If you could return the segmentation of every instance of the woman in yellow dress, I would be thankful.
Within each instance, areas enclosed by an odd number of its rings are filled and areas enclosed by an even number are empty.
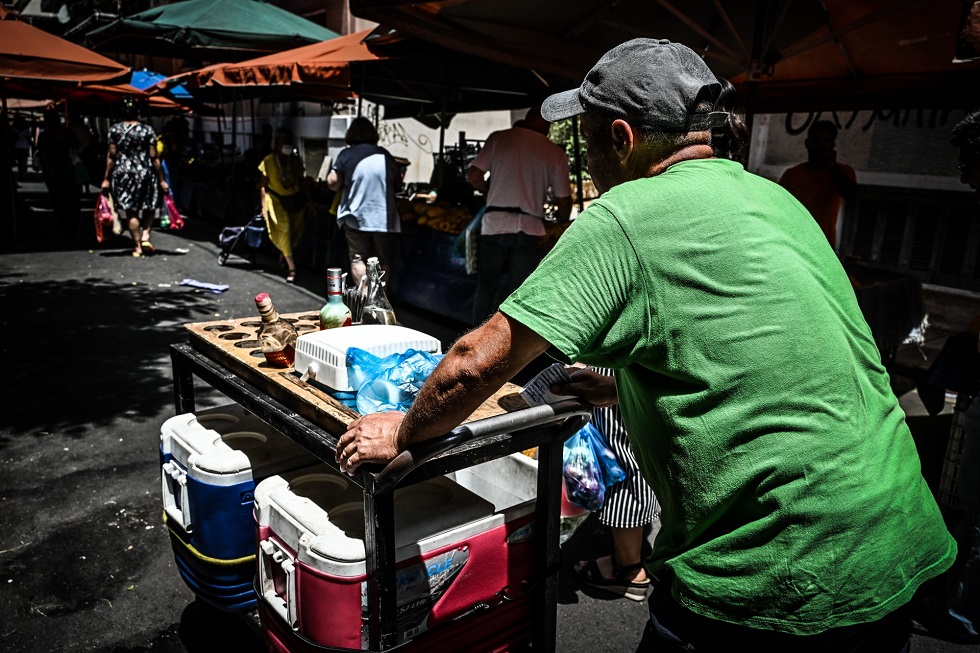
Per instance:
[[[295,151],[293,134],[290,130],[282,128],[276,131],[272,153],[265,157],[258,167],[262,174],[261,189],[261,211],[271,242],[281,254],[288,271],[286,282],[295,283],[296,269],[292,250],[298,243],[303,231],[305,206],[308,201],[308,190],[302,161]]]

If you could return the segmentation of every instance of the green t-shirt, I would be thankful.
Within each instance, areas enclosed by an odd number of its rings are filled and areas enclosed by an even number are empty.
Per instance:
[[[655,574],[671,571],[674,598],[687,608],[705,616],[758,628],[805,634],[876,619],[907,602],[920,584],[951,566],[956,548],[922,475],[914,444],[847,276],[818,225],[786,191],[726,160],[711,159],[678,163],[660,175],[616,186],[582,212],[527,281],[500,308],[553,344],[556,356],[615,369],[622,414],[641,468],[663,505],[663,524],[647,567]]]

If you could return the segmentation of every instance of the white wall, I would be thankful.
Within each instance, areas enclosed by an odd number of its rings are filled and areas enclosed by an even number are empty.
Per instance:
[[[381,137],[380,144],[391,152],[394,156],[408,159],[410,163],[405,180],[407,182],[429,182],[434,166],[433,154],[438,152],[440,136],[438,129],[431,129],[414,119],[397,119],[395,120],[382,120],[378,126]],[[464,132],[468,140],[484,140],[493,131],[509,128],[512,124],[510,111],[458,114],[452,121],[444,136],[446,146],[455,145],[459,140],[460,132]]]
[[[854,167],[860,184],[969,192],[959,181],[957,150],[948,143],[951,129],[966,113],[962,111],[921,110],[923,111],[852,112],[799,114],[764,114],[755,116],[750,154],[749,170],[775,181],[786,168],[805,160],[805,128],[814,121],[824,119],[833,121],[841,126],[837,141],[838,161]]]

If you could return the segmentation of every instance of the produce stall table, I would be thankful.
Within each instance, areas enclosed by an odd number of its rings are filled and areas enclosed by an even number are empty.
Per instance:
[[[394,299],[467,324],[473,324],[473,301],[477,285],[477,276],[467,274],[465,258],[454,253],[454,245],[457,235],[424,228],[406,229],[404,236],[403,273]]]
[[[404,452],[386,466],[362,466],[351,480],[363,490],[364,502],[366,564],[368,577],[369,651],[385,651],[396,645],[394,489],[538,446],[538,464],[536,513],[534,563],[537,574],[533,587],[533,648],[537,651],[554,651],[557,614],[557,574],[559,566],[559,501],[546,499],[560,496],[561,443],[589,420],[589,410],[574,400],[529,409],[509,383],[480,406],[461,426],[444,436]],[[173,344],[171,350],[176,413],[181,414],[195,411],[194,380],[195,376],[307,449],[327,465],[340,472],[334,456],[338,438],[357,414],[315,387],[301,382],[293,370],[269,367],[259,349],[256,337],[259,318],[186,324],[190,344]],[[318,328],[316,313],[283,314],[301,334]]]

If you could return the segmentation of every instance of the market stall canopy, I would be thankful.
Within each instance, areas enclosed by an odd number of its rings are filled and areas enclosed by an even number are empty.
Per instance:
[[[189,112],[190,108],[171,98],[158,94],[150,94],[138,88],[127,82],[122,82],[114,84],[88,84],[59,88],[55,93],[59,99],[69,102],[74,106],[84,105],[88,113],[99,114],[111,114],[114,105],[120,102],[127,97],[132,97],[144,99],[152,114]]]
[[[534,66],[537,70],[580,80],[606,50],[633,37],[663,38],[683,43],[701,54],[718,76],[729,78],[739,89],[750,110],[777,112],[795,110],[880,108],[962,108],[980,105],[980,62],[953,63],[963,3],[950,1],[910,0],[678,0],[585,0],[574,4],[558,0],[438,0],[422,4],[401,0],[349,0],[354,15],[377,21],[447,48],[517,66]]]
[[[121,78],[129,73],[129,68],[119,63],[85,48],[43,31],[16,19],[12,13],[4,11],[0,16],[0,77],[9,81],[50,83],[55,82],[69,83],[102,82]]]
[[[144,70],[133,71],[128,82],[131,86],[143,91],[156,88],[156,85],[167,78],[167,76],[159,73],[143,69]],[[167,88],[168,96],[178,99],[191,99],[193,95],[183,86],[179,84]]]
[[[227,100],[233,98],[278,97],[308,97],[312,99],[348,99],[353,96],[350,87],[350,65],[351,61],[374,60],[377,56],[369,51],[362,41],[370,33],[371,29],[246,61],[211,65],[197,70],[172,76],[160,83],[160,87],[169,89],[182,85],[198,97],[214,100]]]
[[[129,52],[186,59],[238,61],[263,53],[276,52],[337,37],[336,33],[276,6],[255,0],[188,0],[153,8],[116,21],[87,33],[87,42],[100,51]]]
[[[570,81],[530,70],[451,51],[379,26],[324,42],[239,63],[220,64],[172,77],[165,84],[183,83],[199,98],[199,92],[224,93],[224,98],[233,89],[242,97],[304,95],[337,99],[356,95],[386,106],[386,118],[526,107],[550,93],[565,88]]]
[[[359,95],[384,106],[386,118],[444,116],[444,125],[450,114],[480,111],[526,108],[541,101],[550,94],[568,88],[572,83],[571,79],[540,70],[532,60],[517,66],[486,57],[451,50],[385,26],[378,28],[365,39],[367,46],[374,52],[384,55],[375,62],[354,63],[352,67],[352,87]]]

